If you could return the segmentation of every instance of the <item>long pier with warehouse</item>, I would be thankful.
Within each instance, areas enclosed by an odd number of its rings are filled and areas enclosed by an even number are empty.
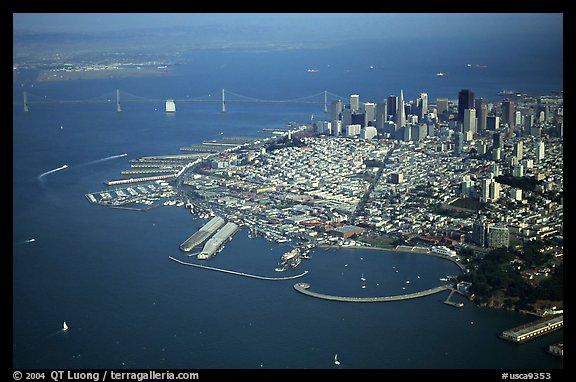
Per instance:
[[[228,222],[211,238],[206,242],[203,249],[200,254],[196,257],[201,260],[209,259],[215,255],[223,246],[225,242],[231,239],[233,235],[237,232],[238,228],[236,224],[232,222]]]
[[[185,252],[189,252],[195,247],[201,244],[205,241],[217,231],[224,223],[224,219],[218,216],[216,216],[203,226],[195,233],[186,240],[180,245],[180,249]]]
[[[556,316],[543,318],[502,332],[500,336],[503,339],[516,343],[522,343],[548,333],[563,328],[563,315]]]

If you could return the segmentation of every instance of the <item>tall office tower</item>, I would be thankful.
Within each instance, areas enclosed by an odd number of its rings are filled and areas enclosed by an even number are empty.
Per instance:
[[[413,141],[419,142],[423,140],[427,137],[427,125],[423,123],[419,123],[421,124],[415,124],[411,125],[411,137]]]
[[[337,136],[341,136],[342,134],[342,122],[341,120],[337,120],[332,122],[332,135]]]
[[[375,112],[375,116],[376,124],[377,129],[383,129],[384,127],[384,123],[387,119],[387,107],[386,102],[380,102],[376,104]]]
[[[501,157],[502,149],[499,147],[495,148],[493,148],[492,153],[492,159],[496,161],[502,160],[501,159]]]
[[[348,108],[344,108],[342,112],[342,119],[341,117],[342,122],[342,126],[344,127],[348,125],[352,124],[352,113],[351,109]]]
[[[487,116],[486,127],[487,130],[497,130],[499,127],[500,123],[499,118],[498,116],[490,115],[491,116]]]
[[[431,124],[427,124],[427,136],[433,137],[436,136],[436,131],[435,126],[432,122]]]
[[[428,94],[424,92],[421,92],[417,102],[418,111],[418,115],[420,120],[423,120],[428,112]]]
[[[464,118],[464,109],[470,109],[474,108],[475,104],[474,93],[469,89],[462,89],[458,95],[458,121],[463,122]]]
[[[437,112],[439,115],[444,113],[448,111],[448,109],[449,103],[448,98],[439,98],[436,100],[436,104]]]
[[[472,108],[473,109],[465,109],[464,111],[463,128],[463,132],[471,132],[473,136],[476,132],[476,109]]]
[[[494,177],[498,177],[498,176],[502,175],[500,167],[500,165],[496,163],[494,163],[493,165],[492,163],[492,167],[491,171]]]
[[[396,124],[392,121],[388,121],[384,122],[384,131],[385,133],[389,133],[392,137],[392,138],[396,138],[395,137],[397,129]]]
[[[359,110],[360,103],[359,102],[359,95],[358,95],[355,94],[350,96],[350,108],[352,112],[355,112]]]
[[[509,231],[507,227],[496,226],[492,224],[490,224],[487,229],[487,240],[486,240],[488,248],[492,248],[509,247]]]
[[[486,244],[486,237],[487,229],[488,225],[486,221],[479,220],[473,222],[472,231],[472,241],[479,246],[484,247]]]
[[[485,155],[487,151],[487,147],[486,143],[481,141],[477,141],[476,144],[476,149],[478,154],[481,155]]]
[[[514,122],[514,106],[511,100],[505,99],[502,103],[502,123],[507,124],[509,125],[507,126],[513,126]]]
[[[513,152],[514,158],[515,156],[518,161],[518,162],[522,160],[523,156],[523,141],[519,140],[520,141],[516,142],[513,148]]]
[[[490,182],[489,195],[491,201],[494,202],[498,201],[500,198],[500,191],[501,187],[500,183],[499,183],[493,179],[491,183]]]
[[[503,148],[503,137],[501,133],[494,133],[492,137],[493,145],[492,143],[493,148]]]
[[[402,135],[401,141],[402,139],[404,142],[408,142],[412,140],[412,131],[410,127],[411,126],[403,126],[405,127],[401,127],[400,131]]]
[[[461,194],[465,196],[470,196],[470,194],[473,188],[474,184],[474,182],[470,179],[470,175],[464,175],[463,179],[461,182]]]
[[[396,116],[398,109],[398,97],[396,96],[391,95],[387,97],[387,111],[389,118],[389,120],[394,121],[396,120]]]
[[[486,178],[481,180],[481,188],[480,201],[484,203],[490,202],[490,186],[493,180],[492,178]]]
[[[522,113],[520,111],[516,111],[515,113],[514,111],[514,126],[518,126],[522,125]]]
[[[512,176],[517,177],[523,177],[524,175],[524,167],[522,164],[518,164],[512,167]]]
[[[396,116],[396,123],[398,128],[400,128],[406,126],[406,116],[404,100],[403,96],[403,92],[401,89],[400,96],[398,103],[398,108]]]
[[[475,100],[475,105],[477,121],[477,131],[478,133],[482,133],[487,127],[487,119],[488,109],[487,105],[482,98],[479,98]]]
[[[327,121],[320,121],[316,122],[317,129],[317,133],[320,134],[331,134],[331,122]]]
[[[458,154],[459,154],[463,151],[464,141],[464,134],[461,132],[459,131],[454,133],[454,152]]]
[[[526,115],[525,114],[523,123],[524,133],[523,135],[529,135],[531,129],[534,124],[534,115]]]
[[[368,121],[366,113],[363,111],[360,111],[356,112],[352,112],[351,117],[351,124],[358,124],[362,126],[362,127],[366,127],[368,125]]]
[[[342,101],[340,100],[333,100],[331,106],[331,121],[341,120],[340,119],[340,115],[342,111]]]
[[[537,146],[536,154],[536,158],[537,162],[541,162],[544,158],[545,151],[544,142],[542,141],[538,141]]]
[[[376,105],[375,103],[367,102],[362,106],[364,106],[364,110],[366,115],[366,119],[368,122],[368,123],[372,122],[373,123],[375,119],[375,115],[376,113],[375,111]]]

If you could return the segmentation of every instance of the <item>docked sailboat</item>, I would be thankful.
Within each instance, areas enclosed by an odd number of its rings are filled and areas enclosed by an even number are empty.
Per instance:
[[[337,354],[335,354],[334,361],[335,365],[340,365],[340,361],[338,359]]]
[[[65,320],[63,323],[63,329],[61,330],[66,331],[68,330],[68,326]]]
[[[361,279],[362,281],[366,281],[365,277],[364,276],[362,272]]]

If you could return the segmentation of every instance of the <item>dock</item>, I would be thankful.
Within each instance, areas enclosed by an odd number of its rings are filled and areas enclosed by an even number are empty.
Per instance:
[[[457,292],[455,289],[452,289],[449,294],[447,298],[443,302],[448,305],[459,308],[461,308],[465,305],[463,304],[464,303],[451,301],[451,296],[452,298],[453,294]]]
[[[448,290],[450,286],[441,286],[409,294],[398,295],[377,297],[349,297],[329,295],[319,293],[309,290],[310,285],[306,283],[298,283],[293,286],[297,291],[311,297],[334,301],[345,302],[355,302],[359,303],[376,302],[386,302],[406,300],[422,297],[442,292]]]
[[[201,260],[205,260],[209,259],[222,249],[225,242],[231,239],[234,234],[238,231],[238,225],[232,222],[228,222],[211,238],[206,242],[203,249],[200,254],[196,257]]]
[[[186,240],[180,245],[180,249],[185,252],[189,252],[195,247],[201,244],[205,241],[217,231],[224,223],[224,219],[220,217],[216,216],[203,226],[195,233]]]
[[[543,318],[502,332],[499,338],[516,343],[522,343],[548,333],[563,328],[563,315],[558,315],[556,316]]]

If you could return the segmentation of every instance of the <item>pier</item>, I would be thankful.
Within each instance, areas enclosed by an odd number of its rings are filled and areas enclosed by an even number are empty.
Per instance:
[[[465,305],[464,304],[460,302],[457,302],[451,301],[452,295],[458,291],[454,289],[452,289],[444,302],[446,304],[454,307],[461,308]]]
[[[398,295],[378,297],[349,297],[330,295],[323,294],[315,292],[309,290],[310,285],[306,283],[298,283],[293,286],[297,291],[311,297],[334,301],[345,302],[355,302],[359,303],[378,302],[388,302],[406,300],[418,298],[442,292],[451,288],[448,286],[441,286],[409,294]]]
[[[516,343],[522,343],[548,333],[563,328],[563,315],[556,316],[543,318],[505,331],[501,333],[500,338]]]
[[[297,275],[284,277],[269,277],[256,275],[240,272],[217,268],[198,264],[194,264],[182,261],[175,258],[171,256],[168,258],[174,261],[183,265],[206,269],[214,271],[236,275],[261,280],[276,281],[289,280],[298,278],[302,277],[308,273],[308,271],[304,271],[303,273]]]
[[[187,252],[191,251],[193,248],[201,244],[205,241],[217,231],[224,223],[224,219],[220,217],[216,216],[203,226],[180,245],[180,250]]]

